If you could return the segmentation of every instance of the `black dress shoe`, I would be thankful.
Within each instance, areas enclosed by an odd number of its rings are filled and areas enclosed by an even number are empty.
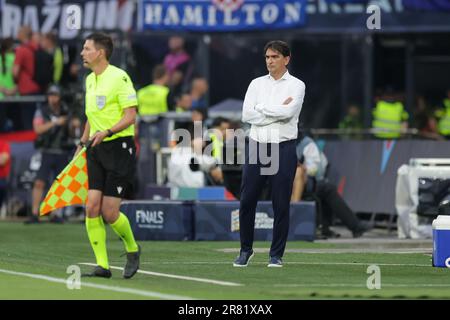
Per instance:
[[[342,236],[338,233],[333,231],[334,230],[329,229],[327,230],[323,230],[322,232],[322,236],[323,236],[328,239],[339,238]]]
[[[360,237],[366,232],[370,230],[374,227],[373,223],[364,221],[360,221],[358,225],[355,230],[352,231],[353,237],[353,238],[357,238]]]

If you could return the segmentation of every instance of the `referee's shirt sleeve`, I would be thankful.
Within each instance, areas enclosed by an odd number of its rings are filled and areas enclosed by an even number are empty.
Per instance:
[[[125,73],[124,73],[121,80],[120,81],[120,86],[118,86],[118,102],[121,108],[123,109],[136,106],[137,107],[138,105],[136,92],[134,88],[133,84],[129,76]]]

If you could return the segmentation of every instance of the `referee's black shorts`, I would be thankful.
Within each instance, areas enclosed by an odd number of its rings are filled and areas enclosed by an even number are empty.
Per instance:
[[[87,162],[88,172],[89,190],[93,189],[102,191],[104,196],[108,196],[129,199],[133,199],[135,174],[136,166],[136,149],[133,136],[123,137],[101,143],[87,150]]]

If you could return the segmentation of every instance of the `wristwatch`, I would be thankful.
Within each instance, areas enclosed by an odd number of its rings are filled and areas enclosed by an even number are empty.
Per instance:
[[[107,137],[110,137],[114,135],[114,132],[110,129],[107,130],[108,134]]]
[[[78,146],[82,147],[82,149],[85,145],[85,143],[80,140],[78,144]]]

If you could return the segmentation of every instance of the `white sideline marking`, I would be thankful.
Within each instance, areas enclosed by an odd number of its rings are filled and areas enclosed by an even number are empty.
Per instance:
[[[164,299],[173,300],[183,300],[187,299],[192,301],[194,299],[190,297],[176,295],[166,294],[150,291],[141,290],[129,288],[118,287],[84,282],[82,280],[81,285],[83,287],[90,287],[92,288],[116,292],[133,294],[148,297]],[[12,275],[25,277],[47,281],[57,283],[66,284],[67,280],[65,279],[52,277],[36,274],[26,273],[0,269],[0,272],[3,273]]]
[[[392,248],[374,247],[369,248],[336,248],[306,249],[287,249],[285,253],[308,254],[332,254],[355,253],[360,253],[383,254],[409,254],[432,253],[433,249],[432,247],[408,248]],[[228,253],[238,253],[239,249],[230,248],[228,249],[217,249],[216,251]],[[270,249],[260,248],[255,248],[254,251],[256,253],[268,253]]]
[[[153,272],[143,270],[139,270],[136,272],[143,274],[151,275],[170,278],[185,280],[201,282],[214,284],[226,286],[242,286],[242,284],[230,282],[214,280],[202,278],[183,276],[163,273]],[[77,263],[81,265],[96,266],[96,264],[90,263]],[[123,268],[121,267],[110,266],[111,269],[123,270]]]
[[[291,261],[287,262],[283,262],[284,265],[341,265],[366,266],[374,264],[381,266],[400,266],[423,267],[432,267],[431,264],[407,264],[387,263],[365,262],[360,262],[362,263],[357,262],[353,263],[349,262],[306,262]],[[211,261],[194,261],[190,262],[161,262],[157,264],[177,264],[194,265],[198,264],[211,265],[231,265],[230,261],[213,262]],[[260,264],[263,265],[267,265],[267,262],[253,262],[248,265]],[[150,262],[141,262],[141,264],[148,265],[155,264]]]
[[[307,288],[318,287],[356,287],[367,288],[366,284],[345,284],[336,283],[334,284],[280,284],[276,284],[273,286],[278,287],[303,287]],[[387,287],[403,287],[407,288],[422,287],[450,287],[450,284],[384,284],[384,282],[381,286],[382,288]]]

